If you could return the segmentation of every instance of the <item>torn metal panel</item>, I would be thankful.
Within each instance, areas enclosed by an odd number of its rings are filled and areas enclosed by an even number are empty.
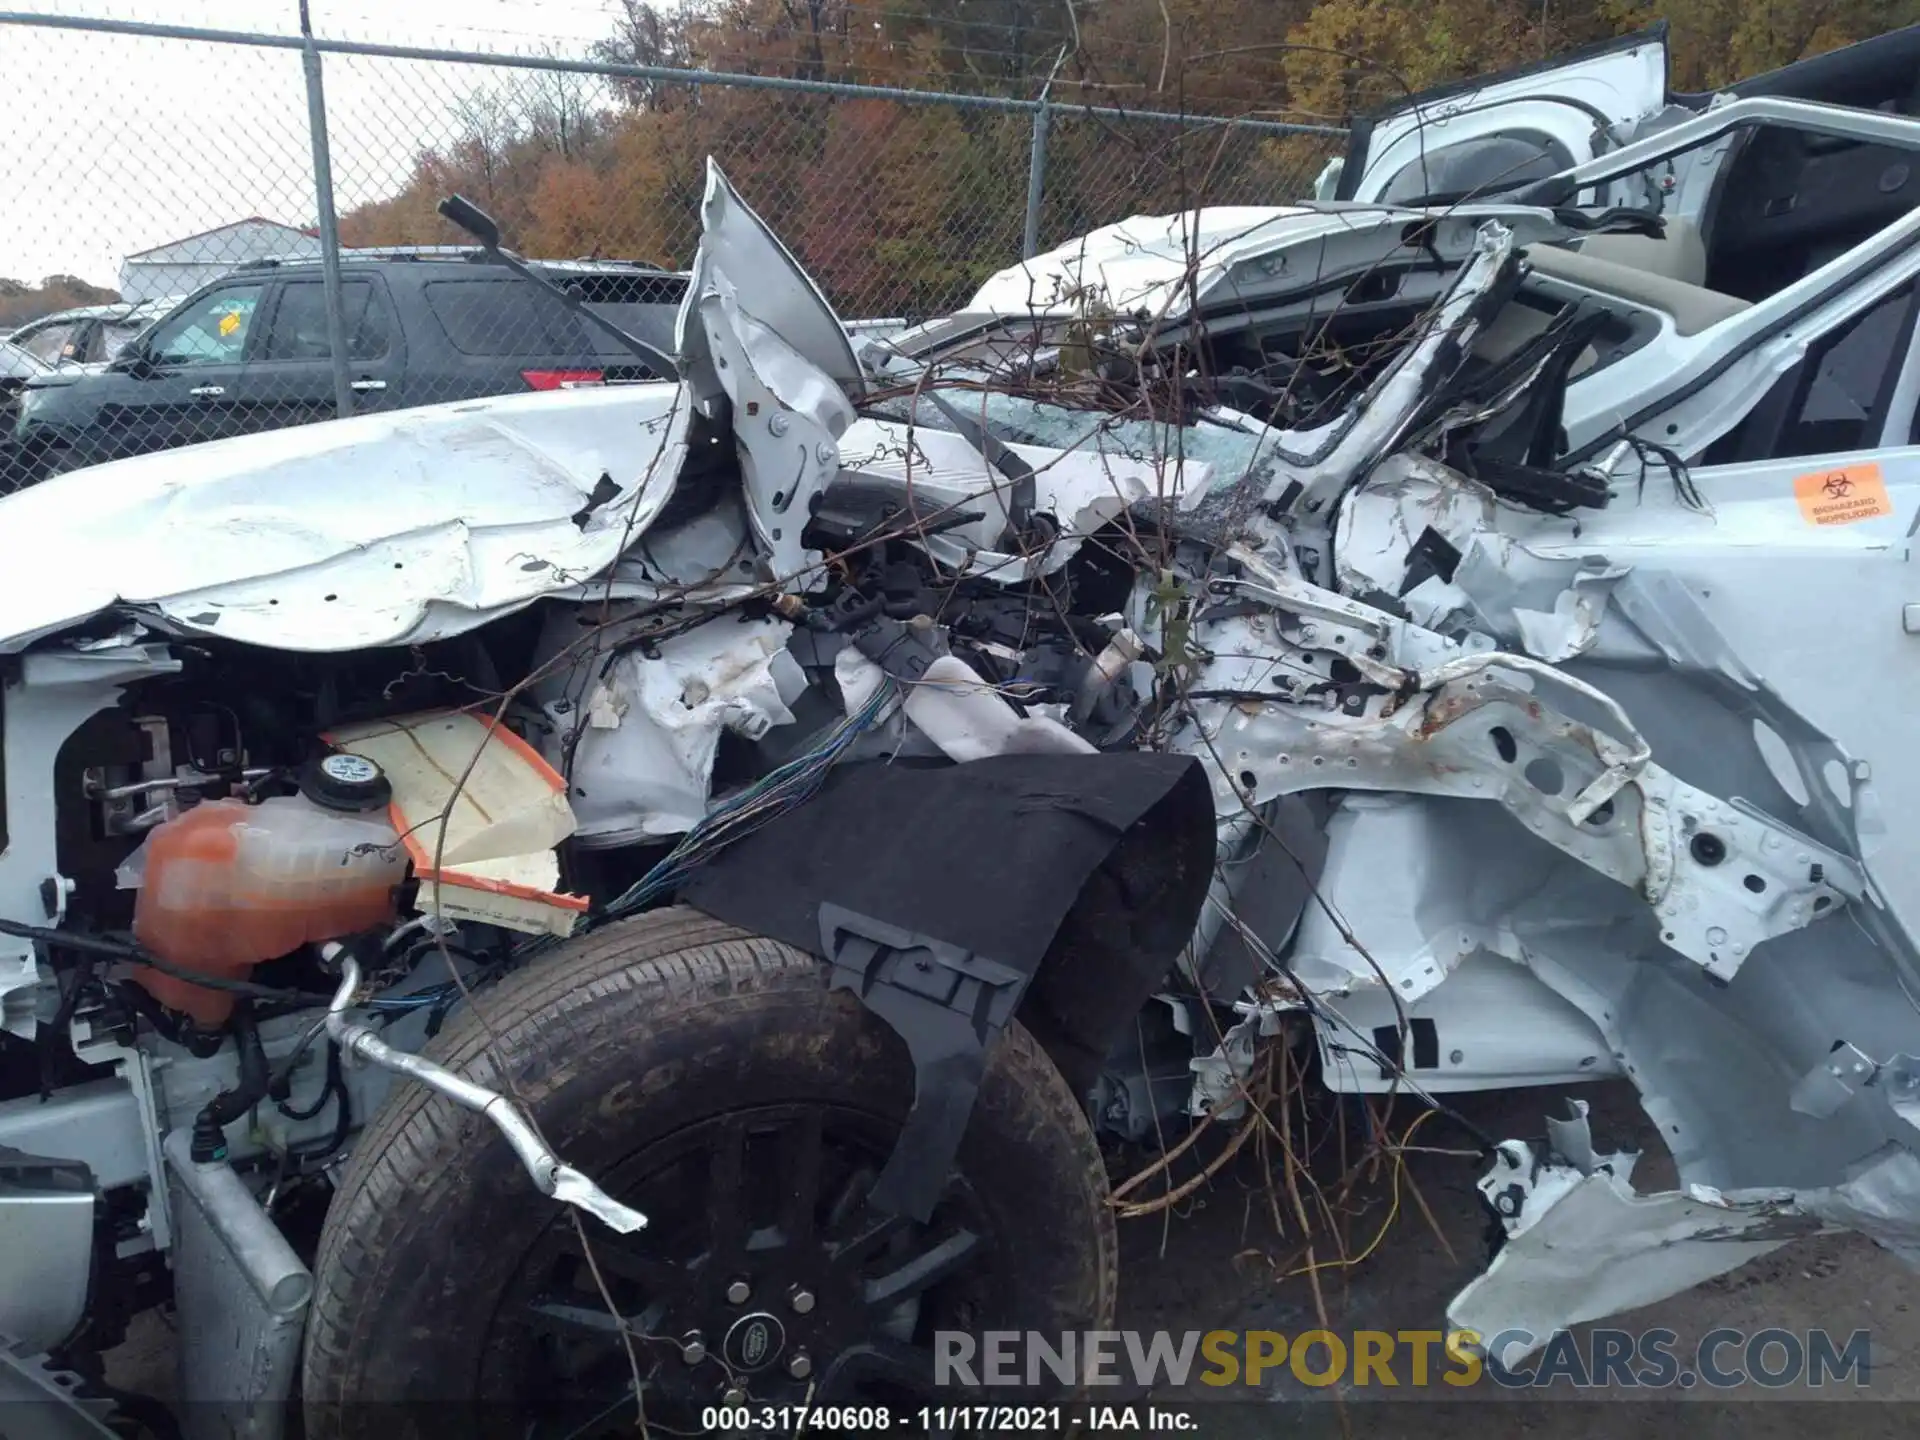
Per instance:
[[[1776,1206],[1737,1207],[1708,1189],[1639,1196],[1623,1178],[1602,1167],[1585,1174],[1569,1163],[1547,1163],[1522,1141],[1504,1142],[1481,1189],[1520,1207],[1513,1218],[1503,1215],[1509,1235],[1485,1273],[1468,1284],[1447,1307],[1449,1326],[1475,1331],[1500,1363],[1511,1367],[1561,1329],[1645,1306],[1734,1269],[1820,1227],[1819,1222],[1781,1214]]]
[[[1342,592],[1363,597],[1375,592],[1400,597],[1423,579],[1435,575],[1450,583],[1462,554],[1476,536],[1492,528],[1498,503],[1491,490],[1424,456],[1400,453],[1388,456],[1342,505],[1334,535],[1334,577]]]
[[[1214,759],[1215,798],[1223,812],[1305,789],[1391,790],[1497,800],[1541,838],[1643,896],[1661,915],[1661,940],[1724,979],[1734,974],[1759,940],[1810,924],[1863,894],[1859,870],[1846,858],[1752,812],[1687,785],[1648,760],[1649,748],[1620,707],[1585,682],[1524,657],[1495,653],[1462,656],[1412,673],[1392,669],[1397,650],[1446,644],[1368,607],[1308,600],[1317,621],[1236,615],[1220,623],[1245,630],[1226,657],[1200,666],[1193,722],[1173,743]],[[1607,729],[1577,722],[1524,688],[1527,677],[1554,681],[1557,690],[1608,715]],[[1275,629],[1306,653],[1284,664],[1272,648]],[[1319,694],[1331,707],[1317,712],[1267,698],[1283,694],[1294,702]]]
[[[1193,1079],[1186,1112],[1192,1116],[1209,1116],[1222,1121],[1238,1120],[1247,1108],[1247,1088],[1250,1082],[1256,1054],[1256,1041],[1263,1033],[1261,1016],[1253,1015],[1229,1027],[1209,1055],[1196,1057],[1188,1063]]]
[[[1797,1211],[1867,1235],[1911,1266],[1920,1267],[1920,1158],[1910,1149],[1891,1144],[1851,1168],[1842,1184],[1795,1193],[1794,1204]]]
[[[698,318],[715,275],[723,275],[734,291],[736,307],[762,331],[778,336],[793,355],[845,391],[858,396],[865,381],[846,328],[816,284],[783,243],[735,191],[716,163],[708,159],[701,211],[701,237],[676,327],[676,344],[683,370],[705,410],[725,392],[725,378],[717,373],[719,358],[702,344],[706,331]]]
[[[935,658],[919,680],[909,686],[904,704],[905,715],[952,760],[963,763],[996,755],[1023,754],[1097,754],[1096,747],[1056,720],[1040,715],[1021,715],[992,687],[962,661],[950,655]]]
[[[1343,798],[1326,824],[1327,860],[1319,890],[1324,903],[1306,908],[1289,961],[1290,972],[1316,994],[1344,995],[1357,989],[1392,988],[1403,1005],[1418,1001],[1438,987],[1467,956],[1483,950],[1506,955],[1516,947],[1501,935],[1502,917],[1512,904],[1538,884],[1546,858],[1501,816],[1466,813],[1478,809],[1461,801],[1356,793]]]
[[[85,554],[83,565],[8,565],[0,575],[0,628],[8,650],[118,604],[148,612],[171,628],[286,650],[344,651],[454,636],[602,572],[666,505],[684,457],[688,403],[676,384],[648,384],[519,395],[375,414],[143,455],[44,481],[5,500],[7,541],[22,555]]]
[[[554,593],[548,599],[580,604],[603,605],[609,602],[670,600],[678,604],[719,607],[753,593],[759,567],[743,497],[724,494],[711,508],[666,527],[637,532],[634,542],[609,570],[591,581]]]
[[[1440,985],[1414,1001],[1397,1003],[1393,994],[1377,985],[1314,1001],[1316,1035],[1328,1088],[1343,1093],[1405,1093],[1412,1085],[1428,1095],[1559,1084],[1582,1084],[1623,1074],[1607,1039],[1585,1014],[1538,979],[1522,960],[1480,947],[1462,957]],[[1384,965],[1395,962],[1384,951],[1373,951]]]
[[[1015,585],[1056,571],[1076,554],[1085,537],[1146,500],[1177,500],[1189,486],[1205,486],[1213,470],[1204,460],[1133,455],[1098,442],[1065,451],[1013,443],[1006,448],[1035,469],[1035,512],[1052,518],[1059,530],[1056,538],[1023,554],[1009,554],[998,548],[1009,526],[1008,483],[973,445],[950,431],[864,418],[850,426],[840,441],[841,463],[848,472],[902,483],[926,524],[915,542],[946,569]]]
[[[1793,1238],[1824,1229],[1821,1220],[1801,1209],[1787,1192],[1726,1194],[1706,1185],[1642,1196],[1630,1184],[1638,1152],[1601,1155],[1593,1149],[1585,1102],[1574,1100],[1565,1119],[1548,1118],[1546,1148],[1518,1140],[1501,1141],[1478,1187],[1501,1224],[1503,1240],[1487,1271],[1460,1291],[1448,1308],[1449,1324],[1474,1331],[1493,1360],[1511,1368],[1559,1330],[1659,1301],[1772,1251]]]
[[[1558,664],[1586,652],[1596,641],[1612,588],[1628,571],[1599,554],[1545,556],[1533,548],[1536,539],[1567,545],[1580,533],[1578,521],[1526,511],[1501,501],[1484,486],[1424,456],[1393,454],[1343,504],[1335,540],[1335,573],[1341,590],[1356,595],[1375,593],[1398,598],[1418,624],[1450,634],[1473,629],[1492,639],[1511,640],[1533,657]]]
[[[782,620],[704,626],[656,643],[639,643],[632,623],[610,625],[596,636],[577,672],[562,668],[538,692],[552,729],[546,740],[547,759],[567,778],[581,846],[600,848],[683,834],[707,812],[713,762],[723,730],[757,741],[773,727],[794,721],[787,702],[798,698],[806,683],[785,645],[792,627]],[[548,625],[541,652],[549,656],[583,640],[576,614],[560,610]]]
[[[840,470],[839,438],[855,418],[850,402],[834,380],[782,337],[743,308],[729,272],[710,260],[698,275],[697,316],[722,387],[734,410],[734,428],[751,525],[777,576],[803,589],[816,587],[820,553],[804,546],[801,533],[811,514],[814,500]]]

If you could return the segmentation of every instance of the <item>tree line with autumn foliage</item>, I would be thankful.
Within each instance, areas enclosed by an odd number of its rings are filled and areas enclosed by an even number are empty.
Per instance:
[[[1425,87],[1551,56],[1572,47],[1669,21],[1673,88],[1702,91],[1920,20],[1920,0],[981,0],[708,0],[671,11],[624,0],[613,31],[595,50],[601,62],[1026,99],[1052,97],[1040,242],[1050,244],[1121,217],[1203,203],[1280,203],[1303,196],[1339,139],[1216,126],[1170,126],[1133,118],[1150,111],[1337,126]],[[442,196],[459,191],[485,206],[524,255],[619,257],[681,267],[692,257],[706,156],[713,155],[849,315],[938,313],[1020,253],[1033,127],[1028,113],[677,81],[523,70],[465,96],[438,134],[420,135],[409,181],[395,195],[341,215],[342,241],[353,246],[459,242],[434,209]]]

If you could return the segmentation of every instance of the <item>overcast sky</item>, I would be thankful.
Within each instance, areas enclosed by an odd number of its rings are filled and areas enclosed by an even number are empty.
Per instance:
[[[68,273],[116,287],[122,256],[256,214],[293,224],[309,224],[315,213],[302,62],[298,52],[0,25],[0,93],[9,99],[0,133],[0,275],[35,282],[47,274]],[[327,55],[324,80],[339,207],[391,193],[405,178],[417,148],[454,133],[453,107],[465,93],[508,79],[497,70]],[[498,52],[579,54],[612,30],[613,0],[310,0],[315,32],[324,37]],[[0,8],[297,35],[297,0],[11,0]]]

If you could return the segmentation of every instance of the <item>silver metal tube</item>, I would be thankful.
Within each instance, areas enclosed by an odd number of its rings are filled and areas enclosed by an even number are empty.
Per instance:
[[[1028,260],[1037,253],[1041,209],[1043,201],[1047,161],[1049,118],[1049,97],[1043,92],[1033,116],[1022,256]]]
[[[507,1097],[467,1079],[423,1057],[390,1047],[368,1027],[347,1017],[362,979],[358,962],[338,944],[322,946],[323,956],[341,967],[341,982],[328,1006],[326,1030],[345,1053],[415,1079],[463,1107],[481,1113],[502,1133],[541,1193],[584,1209],[618,1232],[629,1233],[645,1226],[646,1216],[614,1200],[580,1172],[565,1164],[546,1146],[531,1123]]]
[[[328,337],[337,416],[346,419],[354,414],[353,392],[350,385],[344,319],[338,231],[334,202],[320,51],[314,45],[307,0],[300,0],[299,13],[304,45],[302,60],[307,94]]]
[[[129,798],[153,792],[176,789],[185,786],[197,786],[211,783],[220,777],[162,777],[88,791],[90,798],[105,800]],[[251,767],[241,771],[241,779],[248,780],[264,778],[274,773],[271,767]]]
[[[312,1293],[312,1276],[230,1165],[224,1162],[198,1163],[191,1158],[191,1137],[187,1129],[174,1129],[162,1143],[168,1163],[183,1188],[199,1204],[207,1222],[269,1313],[281,1317],[302,1313]]]

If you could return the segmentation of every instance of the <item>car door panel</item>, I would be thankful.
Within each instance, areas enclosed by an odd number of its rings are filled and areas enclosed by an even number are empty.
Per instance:
[[[1920,760],[1901,721],[1920,705],[1920,594],[1907,539],[1920,521],[1920,447],[1893,447],[1695,467],[1689,475],[1708,512],[1687,509],[1664,480],[1650,477],[1641,500],[1583,515],[1577,541],[1540,548],[1542,556],[1598,555],[1630,572],[1665,572],[1680,584],[1657,596],[1678,643],[1669,647],[1669,663],[1684,671],[1704,665],[1704,683],[1739,686],[1764,707],[1770,698],[1785,709],[1768,726],[1790,743],[1796,730],[1822,735],[1830,760],[1816,755],[1809,773],[1784,776],[1771,756],[1767,764],[1802,811],[1798,829],[1821,839],[1834,817],[1857,818],[1866,866],[1883,901],[1910,932],[1920,922],[1920,892],[1905,880],[1920,867],[1920,829],[1878,826],[1878,817],[1911,814],[1920,804]],[[1629,694],[1596,671],[1589,673],[1641,719],[1659,707],[1635,707]],[[1662,735],[1648,734],[1657,754],[1668,754]],[[1604,646],[1591,658],[1606,665]]]
[[[1769,391],[1826,338],[1913,280],[1920,267],[1920,211],[1916,211],[1877,236],[1781,291],[1693,335],[1679,336],[1670,323],[1626,365],[1611,366],[1569,386],[1565,415],[1569,463],[1594,459],[1623,431],[1688,456],[1699,456],[1742,422]]]
[[[237,387],[235,424],[241,432],[273,429],[337,418],[338,413],[323,279],[317,277],[283,280],[276,288],[262,339]],[[386,286],[376,274],[353,274],[342,279],[342,328],[348,351],[348,379],[356,415],[397,404],[404,359],[403,343]]]
[[[222,438],[240,432],[235,403],[250,349],[259,335],[257,320],[268,288],[263,281],[245,281],[221,285],[186,303],[155,328],[140,352],[140,364],[114,372],[113,394],[104,398],[82,443],[92,459],[103,460]]]

